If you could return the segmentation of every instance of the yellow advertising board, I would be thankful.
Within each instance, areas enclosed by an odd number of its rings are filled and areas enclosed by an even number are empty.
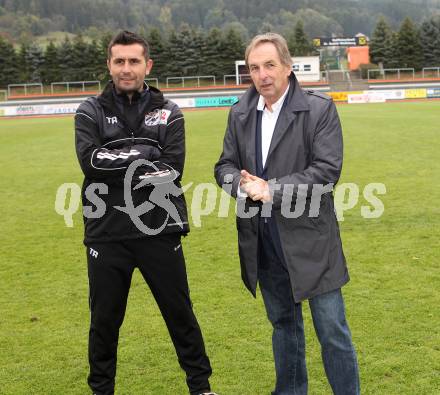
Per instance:
[[[313,39],[313,45],[317,47],[320,47],[321,46],[321,42],[320,38],[317,38]]]
[[[348,95],[351,94],[361,94],[364,92],[360,91],[351,91],[349,92],[324,92],[328,95],[332,97],[335,102],[348,101]]]
[[[423,98],[427,98],[427,89],[405,89],[405,99]]]

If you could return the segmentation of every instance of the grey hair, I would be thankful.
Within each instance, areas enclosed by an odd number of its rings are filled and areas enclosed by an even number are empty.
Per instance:
[[[286,40],[281,35],[276,33],[268,32],[269,33],[260,34],[254,37],[249,44],[246,49],[245,54],[245,61],[247,66],[249,66],[248,61],[250,52],[254,49],[261,44],[266,43],[272,43],[275,47],[279,56],[281,63],[286,66],[290,68],[292,67],[292,59],[288,47]]]

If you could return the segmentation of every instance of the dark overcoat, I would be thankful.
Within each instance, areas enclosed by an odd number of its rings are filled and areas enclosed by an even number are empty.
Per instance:
[[[295,302],[298,302],[341,287],[349,280],[338,224],[335,214],[333,196],[330,187],[336,184],[341,173],[343,153],[342,132],[336,108],[331,98],[321,93],[301,89],[293,73],[290,77],[290,87],[275,127],[266,162],[267,177],[275,183],[272,210],[280,238],[282,250],[289,274]],[[216,182],[236,198],[240,179],[240,170],[244,169],[256,175],[256,133],[258,93],[252,86],[230,110],[222,153],[215,167]],[[251,214],[255,202],[248,199],[237,199],[238,208],[237,223],[239,251],[242,278],[246,286],[255,297],[258,277],[258,243],[259,221],[258,215],[243,215],[241,211]],[[240,210],[244,203],[246,210]]]

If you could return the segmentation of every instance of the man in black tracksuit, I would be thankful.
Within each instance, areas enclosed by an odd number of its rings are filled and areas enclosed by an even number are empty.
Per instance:
[[[115,36],[109,46],[107,63],[112,79],[100,96],[90,98],[80,105],[75,116],[76,148],[78,158],[85,177],[82,194],[89,279],[91,320],[89,336],[89,355],[90,371],[88,382],[94,394],[114,394],[118,337],[124,317],[133,269],[137,267],[152,291],[165,321],[176,350],[179,362],[186,373],[190,394],[208,394],[210,390],[208,378],[211,374],[210,363],[205,351],[202,335],[191,305],[183,253],[180,238],[189,231],[185,202],[180,183],[184,165],[185,149],[183,116],[177,105],[165,99],[159,90],[145,85],[144,80],[152,66],[147,43],[134,33],[122,32]]]

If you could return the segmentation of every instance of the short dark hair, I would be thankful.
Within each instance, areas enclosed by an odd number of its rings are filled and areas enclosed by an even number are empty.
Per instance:
[[[142,37],[136,33],[124,30],[115,35],[110,42],[107,49],[107,55],[108,59],[111,59],[112,52],[111,51],[112,47],[116,45],[123,45],[140,44],[143,48],[144,56],[147,61],[150,55],[148,42]]]

